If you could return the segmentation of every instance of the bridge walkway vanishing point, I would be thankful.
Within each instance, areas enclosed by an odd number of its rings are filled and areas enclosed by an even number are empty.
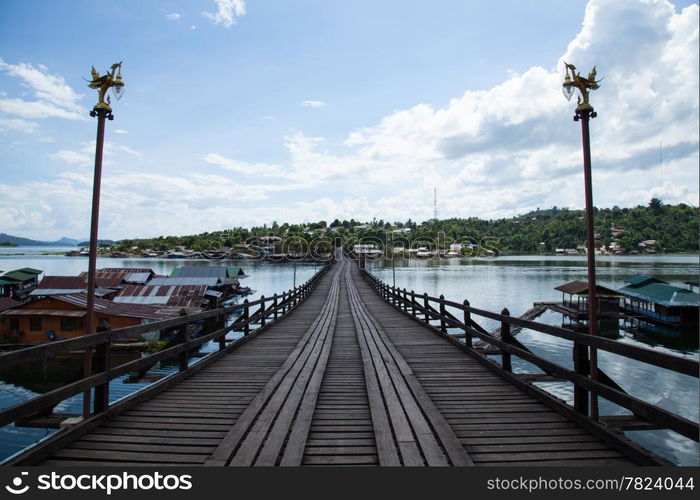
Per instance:
[[[362,278],[357,264],[342,257],[302,304],[261,333],[187,378],[88,431],[34,464],[46,466],[143,465],[390,465],[634,465],[633,461],[608,443],[526,394],[457,346],[386,303]]]

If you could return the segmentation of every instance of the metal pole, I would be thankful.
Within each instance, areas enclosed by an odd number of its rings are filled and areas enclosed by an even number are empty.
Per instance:
[[[95,333],[94,302],[95,276],[98,230],[101,177],[103,149],[104,143],[105,122],[107,118],[112,119],[111,111],[103,109],[96,109],[91,112],[91,116],[96,116],[98,120],[96,143],[93,189],[88,269],[87,298],[87,308],[85,330],[86,335]],[[92,348],[86,348],[84,356],[84,377],[92,375]],[[83,417],[90,416],[90,396],[91,392],[88,388],[83,394]]]
[[[595,248],[593,203],[592,194],[592,182],[589,123],[590,118],[597,115],[590,109],[577,110],[576,116],[581,120],[583,150],[584,172],[585,200],[587,235],[587,270],[589,290],[589,302],[588,306],[589,320],[589,335],[598,335],[597,320],[597,311],[598,307],[596,289],[595,266]],[[590,347],[590,373],[593,380],[598,380],[597,359],[597,351],[596,347]],[[598,400],[597,395],[591,393],[591,418],[598,419]]]
[[[293,265],[293,287],[296,288],[296,260],[294,260]]]
[[[395,273],[395,262],[394,241],[394,236],[392,232],[392,239],[391,237],[392,245],[391,252],[392,270],[393,284],[394,288],[396,286]]]

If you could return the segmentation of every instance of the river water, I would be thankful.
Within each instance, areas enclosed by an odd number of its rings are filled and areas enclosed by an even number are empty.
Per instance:
[[[400,287],[435,296],[442,294],[448,299],[456,301],[469,300],[472,306],[497,312],[507,307],[512,315],[518,316],[531,307],[533,302],[561,300],[561,294],[553,288],[574,279],[586,280],[586,261],[584,256],[506,256],[490,259],[471,259],[397,260],[394,267],[380,262],[368,263],[368,269],[386,282]],[[697,422],[698,418],[698,379],[679,374],[599,351],[599,366],[630,394]],[[597,280],[601,285],[616,289],[624,285],[624,279],[637,274],[649,274],[678,286],[689,280],[697,281],[700,271],[699,255],[633,255],[597,257]],[[226,265],[241,265],[249,277],[242,283],[257,291],[252,298],[290,289],[295,281],[297,285],[309,278],[319,266],[304,264],[226,261]],[[604,333],[621,341],[698,360],[698,331],[672,332],[642,330],[622,323]],[[7,255],[30,249],[0,248],[0,269],[6,271],[23,267],[41,269],[48,275],[75,275],[87,269],[87,259],[43,255],[39,253],[56,250],[38,246],[32,255]],[[700,449],[696,443],[670,431],[627,432],[634,440],[679,465],[700,465]],[[52,387],[46,380],[52,376],[50,370],[43,380],[35,374],[0,374],[0,408],[10,406]],[[537,354],[566,367],[571,367],[571,343],[539,332],[524,330],[517,334],[519,340]],[[53,432],[42,429],[23,429],[10,425],[0,429],[0,461]],[[98,259],[97,267],[146,267],[168,276],[173,268],[183,265],[208,265],[212,262],[174,259],[106,259]],[[122,378],[111,382],[110,399],[115,400],[146,384],[125,384]],[[570,402],[573,397],[568,383],[542,384],[545,389]],[[56,410],[79,413],[80,398],[76,397],[61,404]],[[554,325],[562,325],[561,315],[546,311],[537,321]],[[601,399],[601,414],[622,414],[626,411]],[[513,358],[515,371],[531,371],[532,367]],[[499,325],[491,320],[477,319],[489,331]],[[169,374],[175,368],[163,363],[156,371]],[[203,352],[213,348],[205,345]]]

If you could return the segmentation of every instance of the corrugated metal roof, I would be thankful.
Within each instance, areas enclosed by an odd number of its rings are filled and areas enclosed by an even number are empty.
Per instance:
[[[145,268],[104,268],[96,270],[95,274],[97,286],[108,288],[113,288],[118,286],[124,282],[128,276],[137,273],[147,273],[149,276],[155,274],[151,269]],[[84,272],[79,275],[87,280],[88,273]]]
[[[624,281],[633,287],[638,287],[650,283],[654,282],[661,283],[667,283],[651,276],[641,274],[631,277]]]
[[[81,293],[86,292],[85,286],[77,289],[72,289],[38,288],[30,292],[29,296],[35,297],[44,296],[64,295],[68,294]]]
[[[102,268],[96,271],[98,272],[113,273],[121,273],[125,274],[134,273],[150,273],[155,274],[153,270],[149,268]]]
[[[159,304],[176,307],[187,307],[201,309],[207,287],[204,285],[172,285],[168,286],[150,285],[143,286],[127,285],[120,292],[118,296],[114,298],[114,302],[120,303],[137,304]]]
[[[74,289],[81,290],[86,288],[86,279],[79,276],[45,276],[39,284],[37,289]]]
[[[16,301],[7,297],[0,297],[0,311],[4,311],[18,306],[22,304],[20,303],[22,302]]]
[[[112,301],[99,298],[94,298],[95,312],[116,316],[129,317],[158,320],[171,316],[160,312],[157,308],[147,305],[121,304]],[[83,293],[79,294],[65,295],[54,297],[54,300],[64,301],[83,308],[87,308],[87,294]]]
[[[35,279],[37,275],[27,273],[20,271],[12,271],[5,273],[2,277],[3,279],[17,282],[21,281],[22,282]]]
[[[665,283],[652,282],[645,285],[639,286],[629,286],[621,288],[619,292],[627,296],[668,307],[698,307],[700,304],[700,294]]]
[[[589,285],[587,281],[576,280],[556,287],[554,289],[565,293],[577,295],[588,295]],[[619,292],[596,284],[596,291],[598,296],[622,296]]]
[[[222,281],[228,276],[228,268],[221,266],[184,266],[174,269],[171,273],[171,277],[215,277]]]
[[[38,288],[30,292],[29,296],[36,297],[52,296],[61,295],[65,295],[79,293],[87,293],[86,287],[76,289],[44,289]],[[101,288],[99,287],[94,289],[94,295],[98,297],[102,297],[104,296],[118,291],[119,290],[108,288]]]
[[[27,267],[23,268],[17,270],[28,274],[33,274],[38,275],[43,273],[43,271],[41,270],[36,269]]]
[[[2,313],[3,316],[50,316],[73,317],[82,317],[86,315],[88,311],[78,310],[50,309],[21,309],[17,308],[8,310]]]
[[[151,277],[151,273],[147,272],[135,272],[126,275],[124,279],[127,282],[141,283],[142,284],[148,281]]]
[[[219,279],[215,277],[168,277],[164,278],[153,278],[148,284],[149,286],[162,285],[184,285],[215,286],[219,283]]]

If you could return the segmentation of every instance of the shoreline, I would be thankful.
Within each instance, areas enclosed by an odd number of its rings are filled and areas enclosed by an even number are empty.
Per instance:
[[[252,260],[278,261],[283,260],[287,260],[291,261],[295,260],[300,261],[308,260],[315,261],[316,259],[306,257],[297,259],[286,257],[265,257],[261,259],[257,257],[248,258],[244,257],[209,258],[198,256],[189,257],[185,256],[172,257],[139,255],[132,254],[115,256],[113,255],[103,255],[98,253],[97,258],[130,259],[150,259],[173,260],[239,260],[243,261]],[[612,253],[600,254],[596,254],[596,257],[620,257],[653,256],[694,255],[700,256],[700,251],[696,250],[688,250],[686,251],[671,252],[637,253],[624,253],[616,254]],[[0,259],[4,257],[61,256],[75,258],[87,258],[87,255],[83,255],[75,256],[67,255],[65,251],[58,252],[26,252],[8,253],[0,252]],[[523,252],[515,253],[504,253],[497,256],[488,256],[491,257],[508,257],[521,256],[534,257],[538,256],[545,257],[586,257],[585,253],[572,254],[550,253],[527,253]],[[447,257],[439,256],[433,256],[437,257],[451,259],[463,259],[474,258],[477,256],[471,255],[460,255]],[[400,257],[404,259],[412,257]]]

